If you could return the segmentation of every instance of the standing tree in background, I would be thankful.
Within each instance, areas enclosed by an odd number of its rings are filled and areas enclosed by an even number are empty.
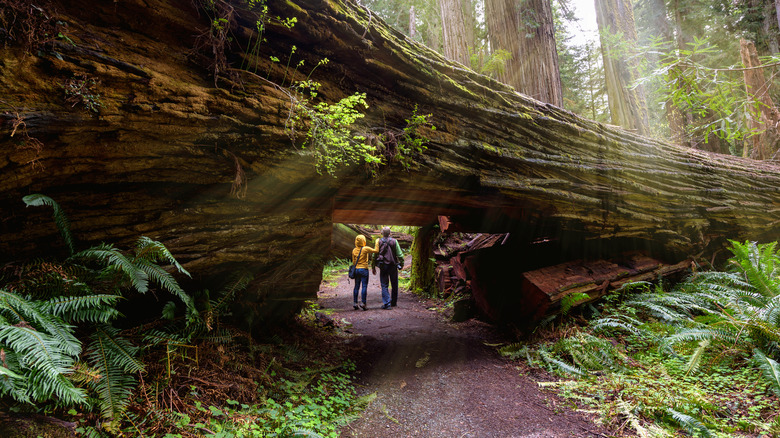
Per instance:
[[[555,31],[550,0],[485,0],[485,14],[489,40],[492,51],[504,50],[511,54],[502,72],[498,74],[498,79],[519,91],[541,101],[553,104],[559,107],[563,107],[562,89],[555,40]]]
[[[756,133],[747,138],[743,155],[748,156],[748,150],[751,157],[759,160],[773,159],[778,150],[778,144],[780,140],[777,127],[780,123],[780,114],[769,93],[769,89],[754,43],[742,39],[740,53],[744,67],[743,74],[746,94],[748,98],[749,109],[746,111],[748,128]]]
[[[648,0],[643,3],[638,3],[645,6],[645,27],[650,30],[649,39],[662,42],[655,48],[658,54],[652,57],[652,62],[657,63],[659,57],[668,57],[673,52],[675,44],[675,36],[672,30],[672,26],[668,17],[668,10],[665,0]],[[663,108],[663,114],[656,117],[658,121],[664,120],[670,132],[670,139],[674,142],[680,144],[687,144],[687,138],[685,126],[685,111],[675,105],[671,98],[660,102]],[[663,78],[670,81],[679,76],[675,67]],[[666,129],[655,128],[656,133]]]
[[[598,43],[576,37],[584,32],[573,12],[567,0],[558,0],[553,5],[560,76],[562,85],[564,108],[575,113],[599,122],[609,122],[609,112],[605,88],[604,71],[601,61],[601,55]]]
[[[467,31],[465,16],[461,0],[438,0],[440,9],[443,34],[443,44],[444,54],[447,58],[461,63],[466,66],[470,66],[470,55],[469,48],[474,46],[473,38],[474,32],[473,28]]]
[[[442,39],[440,10],[437,3],[426,0],[364,0],[364,5],[379,16],[389,24],[413,39],[422,43],[434,50],[442,51]]]
[[[639,65],[637,55],[637,35],[635,26],[633,10],[630,0],[595,0],[597,22],[601,37],[601,47],[605,72],[606,86],[612,123],[642,135],[647,135],[649,131],[648,122],[647,106],[643,86],[634,84],[639,77]]]
[[[780,8],[780,2],[772,0],[744,0],[734,2],[733,6],[736,11],[728,11],[735,15],[740,14],[744,19],[738,21],[739,27],[749,34],[742,36],[748,39],[754,41],[758,55],[770,55],[780,53],[780,28],[778,20]]]

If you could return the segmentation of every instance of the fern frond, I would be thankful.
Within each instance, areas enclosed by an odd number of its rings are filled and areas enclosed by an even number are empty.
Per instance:
[[[780,396],[780,363],[779,363],[766,355],[758,349],[753,349],[753,360],[762,372],[762,374],[769,383],[771,388],[776,395]]]
[[[589,375],[584,371],[576,367],[557,359],[545,351],[539,349],[539,356],[550,366],[550,370],[553,371],[557,370],[557,371],[572,375],[571,374],[583,377]]]
[[[291,433],[290,437],[298,437],[319,438],[323,438],[323,436],[311,429],[301,426],[293,427]]]
[[[119,311],[115,307],[116,303],[123,297],[116,295],[102,294],[104,295],[70,296],[64,296],[52,298],[45,304],[47,309],[54,315],[60,317],[69,322],[81,322],[104,323],[109,321],[120,315]]]
[[[0,376],[5,376],[9,377],[13,379],[22,379],[25,378],[21,375],[16,373],[9,369],[2,366],[0,366]]]
[[[100,402],[100,410],[104,418],[113,419],[118,419],[124,411],[129,403],[132,392],[135,386],[135,377],[130,373],[136,373],[143,370],[143,364],[135,359],[138,348],[125,339],[119,336],[119,331],[107,325],[97,327],[91,338],[87,356],[93,367],[99,371],[101,377],[90,386],[97,392]]]
[[[591,297],[586,293],[580,292],[576,292],[565,296],[561,301],[561,314],[565,316],[574,307],[582,303],[591,299]]]
[[[72,328],[59,318],[47,311],[47,307],[39,301],[32,301],[24,299],[16,293],[0,289],[0,315],[7,315],[8,325],[32,326],[50,336],[58,342],[59,349],[72,356],[78,355],[81,350],[81,345],[77,338],[73,335]]]
[[[150,280],[159,285],[162,289],[167,291],[180,298],[185,304],[193,300],[188,294],[187,295],[170,273],[166,271],[161,267],[152,261],[141,259],[137,259],[134,264],[139,270],[143,271]]]
[[[642,425],[639,417],[634,413],[635,407],[630,405],[630,404],[621,398],[616,402],[616,406],[621,414],[626,417],[628,422],[631,426],[637,433],[639,437],[644,438],[650,437],[649,430]]]
[[[712,342],[720,342],[734,344],[738,342],[739,338],[737,333],[731,331],[713,328],[694,328],[692,329],[685,329],[679,332],[666,337],[664,342],[671,344],[675,344],[680,342],[695,341],[701,341],[706,340]]]
[[[523,357],[526,357],[529,352],[529,347],[525,345],[518,343],[511,343],[511,344],[503,346],[498,349],[499,354],[512,360],[516,360]]]
[[[173,333],[153,329],[145,332],[143,337],[145,344],[153,346],[163,344],[185,344],[190,342],[190,339],[178,335]]]
[[[87,364],[83,362],[76,362],[73,368],[73,372],[70,379],[77,383],[82,384],[89,384],[93,383],[97,381],[102,377],[99,371],[91,367]]]
[[[49,197],[41,194],[31,194],[23,197],[23,202],[28,206],[42,206],[47,205],[52,207],[54,220],[56,225],[69,249],[69,254],[72,255],[75,253],[75,248],[74,241],[72,237],[69,222],[64,212],[56,201]]]
[[[106,244],[102,244],[95,247],[79,252],[72,257],[76,259],[84,258],[97,260],[106,264],[109,268],[117,270],[123,273],[137,291],[141,293],[147,292],[149,279],[147,273],[137,267],[122,253],[111,245]]]
[[[55,397],[69,404],[82,404],[87,400],[83,390],[76,388],[66,376],[70,371],[76,359],[58,347],[59,343],[57,339],[47,334],[28,327],[4,326],[0,328],[0,345],[4,345],[15,353],[21,369],[16,370],[15,374],[23,374],[28,383],[26,398],[33,400],[42,401]]]
[[[709,437],[713,436],[709,429],[705,425],[695,418],[670,408],[666,408],[666,412],[671,416],[673,420],[687,431],[693,436]]]
[[[175,267],[177,271],[191,277],[190,273],[183,268],[164,245],[161,242],[153,240],[145,236],[141,236],[136,243],[136,259],[145,260],[155,262],[162,260]]]
[[[607,340],[579,331],[576,335],[564,338],[555,343],[553,349],[561,355],[566,355],[570,356],[572,361],[577,368],[592,371],[596,371],[608,369],[615,369],[621,366],[623,361],[623,355]]]
[[[686,375],[696,371],[699,367],[704,353],[710,344],[710,340],[701,340],[691,356],[686,366]]]
[[[228,330],[224,329],[216,329],[203,336],[200,336],[199,338],[213,343],[220,344],[229,344],[233,340],[233,336]]]
[[[610,315],[596,320],[591,323],[592,329],[596,332],[605,332],[611,329],[619,330],[638,335],[644,334],[646,332],[640,327],[643,323],[637,319],[626,315]]]
[[[218,314],[224,311],[234,298],[238,292],[243,291],[253,279],[253,275],[248,272],[239,272],[229,281],[227,285],[220,290],[218,294],[219,299],[211,300],[211,306],[214,312]]]
[[[737,267],[745,277],[748,282],[766,297],[772,297],[780,294],[780,278],[777,274],[777,267],[780,263],[775,248],[777,243],[773,242],[759,245],[755,242],[746,242],[743,244],[736,241],[729,241],[731,245],[730,249],[735,256],[728,261],[733,265]]]

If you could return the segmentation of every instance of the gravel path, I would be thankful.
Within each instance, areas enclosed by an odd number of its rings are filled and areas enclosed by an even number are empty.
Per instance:
[[[352,284],[344,275],[335,287],[324,287],[320,292],[320,303],[325,308],[336,309],[331,316],[350,332],[354,335],[349,341],[359,346],[362,353],[357,359],[359,394],[378,394],[361,419],[342,430],[341,437],[424,437],[428,438],[521,437],[605,437],[611,435],[586,418],[586,414],[574,411],[572,405],[550,394],[540,392],[536,381],[524,374],[512,363],[500,357],[490,344],[507,342],[506,337],[490,325],[477,321],[451,323],[427,303],[408,293],[399,294],[398,306],[390,310],[382,310],[378,276],[370,275],[367,311],[352,310]]]

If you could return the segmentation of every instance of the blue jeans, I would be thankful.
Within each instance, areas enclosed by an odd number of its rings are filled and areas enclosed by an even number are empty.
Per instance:
[[[362,292],[361,296],[362,300],[362,304],[366,304],[369,273],[368,269],[357,269],[355,273],[353,294],[354,298],[354,303],[357,304],[358,302],[358,293],[362,283]]]
[[[380,264],[380,271],[379,273],[383,305],[386,306],[396,305],[398,294],[398,270],[396,265],[390,264]],[[392,288],[392,296],[388,290],[390,285]]]

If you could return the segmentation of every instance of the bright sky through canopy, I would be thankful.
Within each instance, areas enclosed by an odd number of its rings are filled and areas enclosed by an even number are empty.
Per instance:
[[[587,42],[598,43],[598,34],[595,7],[594,0],[574,0],[570,3],[574,9],[574,16],[580,20],[576,24],[570,25],[571,35],[573,35],[573,43],[577,45],[585,45]]]

